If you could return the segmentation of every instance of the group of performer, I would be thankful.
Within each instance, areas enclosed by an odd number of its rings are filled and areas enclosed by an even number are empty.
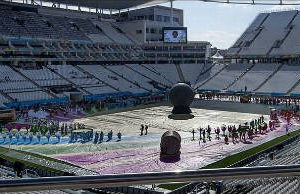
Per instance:
[[[104,135],[103,131],[100,131],[100,133],[96,132],[94,138],[93,142],[94,144],[101,143],[104,141]],[[107,141],[111,141],[113,137],[113,132],[114,131],[110,130],[107,135]],[[117,134],[117,135],[118,140],[116,141],[121,141],[122,137],[122,133],[119,131]]]
[[[253,139],[254,135],[259,134],[263,134],[267,132],[268,126],[265,122],[265,120],[263,116],[262,116],[257,119],[253,120],[248,123],[247,121],[244,125],[240,125],[236,127],[235,125],[227,125],[229,126],[223,125],[214,129],[214,130],[216,137],[214,137],[218,140],[220,140],[222,135],[224,138],[225,145],[229,143],[229,138],[231,138],[233,144],[243,141],[246,142],[246,138]],[[199,132],[199,145],[201,142],[206,143],[207,140],[210,141],[212,140],[212,134],[211,136],[212,129],[210,125],[209,125],[205,128],[200,127],[196,130]],[[195,140],[195,134],[197,133],[195,129],[193,129],[192,132],[192,140]]]
[[[140,136],[147,135],[148,135],[148,130],[149,126],[145,124],[146,125],[142,124],[141,123],[140,132]]]
[[[295,111],[297,111],[299,110],[300,100],[299,98],[287,97],[283,97],[277,96],[279,97],[273,96],[258,96],[250,95],[248,96],[249,100],[249,103],[263,104],[270,105],[284,105],[289,106],[296,105],[297,108],[298,106],[298,110]],[[240,102],[244,94],[229,94],[209,93],[200,93],[199,96],[200,99],[205,100],[212,100],[225,101]]]
[[[16,141],[16,143],[20,143],[20,141],[18,140],[22,139],[24,143],[28,141],[28,143],[33,143],[34,138],[36,137],[38,143],[42,143],[41,142],[42,135],[41,132],[38,132],[34,134],[33,132],[24,133],[20,132],[12,133],[10,130],[8,133],[4,132],[3,134],[2,132],[2,139],[3,139],[2,143],[5,143],[8,136],[8,138],[10,143],[14,142],[13,141],[13,137],[15,137]],[[57,141],[60,142],[61,140],[61,135],[59,131],[55,133],[55,138],[57,138]],[[45,136],[47,139],[48,144],[50,142],[50,138],[52,137],[49,132],[46,132]]]

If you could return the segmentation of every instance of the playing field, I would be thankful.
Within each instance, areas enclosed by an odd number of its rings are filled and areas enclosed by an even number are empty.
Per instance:
[[[229,146],[224,143],[224,138],[217,140],[214,133],[212,136],[212,141],[203,142],[201,141],[199,145],[199,133],[195,134],[195,141],[192,141],[192,130],[209,125],[213,128],[223,125],[236,125],[248,122],[262,115],[257,112],[265,113],[269,108],[264,106],[252,108],[257,105],[244,105],[237,103],[206,102],[205,106],[200,103],[194,103],[192,110],[195,117],[189,120],[173,120],[168,118],[172,109],[170,106],[161,106],[116,113],[83,118],[74,121],[77,122],[82,122],[98,131],[104,131],[105,135],[109,130],[113,131],[113,140],[108,142],[106,136],[104,142],[99,144],[87,143],[83,144],[79,143],[48,145],[24,145],[14,146],[20,149],[41,153],[76,164],[77,165],[90,169],[102,174],[157,171],[161,171],[187,169],[196,169],[216,161],[230,155],[263,143],[281,135],[285,134],[285,125],[284,121],[276,130],[263,135],[258,135],[252,140],[245,143],[240,142],[234,145],[230,140]],[[175,130],[179,132],[182,138],[181,155],[179,161],[171,163],[166,163],[160,160],[160,139],[162,134],[168,130]],[[145,124],[149,125],[148,135],[140,135],[140,124]],[[122,141],[117,141],[116,134],[120,131],[122,134]],[[294,121],[292,128],[294,129],[299,125]],[[268,121],[268,115],[265,115],[266,121]],[[256,113],[251,113],[253,109]]]

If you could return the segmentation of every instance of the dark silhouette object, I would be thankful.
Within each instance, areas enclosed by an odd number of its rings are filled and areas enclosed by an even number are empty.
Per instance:
[[[161,161],[170,162],[175,162],[179,160],[180,158],[181,139],[180,135],[175,131],[168,131],[164,133],[161,138],[161,142],[160,147],[161,147],[161,151],[160,155]]]
[[[171,89],[169,98],[171,103],[174,107],[172,111],[173,114],[189,114],[191,113],[191,109],[189,107],[192,102],[193,102],[194,96],[195,95],[193,89],[188,85],[184,83],[176,83]]]
[[[14,161],[13,168],[17,176],[18,177],[22,178],[23,176],[22,172],[24,169],[24,164],[18,161],[16,161],[15,163]]]

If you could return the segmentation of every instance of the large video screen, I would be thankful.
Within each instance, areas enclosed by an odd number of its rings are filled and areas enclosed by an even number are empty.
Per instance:
[[[163,41],[167,43],[186,43],[187,41],[187,28],[185,27],[167,27],[163,28]]]

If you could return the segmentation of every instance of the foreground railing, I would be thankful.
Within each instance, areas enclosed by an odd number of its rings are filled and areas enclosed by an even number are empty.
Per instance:
[[[300,165],[290,165],[288,166],[281,166],[241,168],[206,169],[194,171],[163,172],[155,173],[130,174],[112,175],[90,176],[76,176],[54,177],[29,178],[23,179],[0,180],[0,192],[34,191],[41,190],[50,190],[73,189],[100,188],[98,187],[112,187],[144,184],[165,183],[190,182],[211,181],[254,178],[283,177],[300,176]]]

